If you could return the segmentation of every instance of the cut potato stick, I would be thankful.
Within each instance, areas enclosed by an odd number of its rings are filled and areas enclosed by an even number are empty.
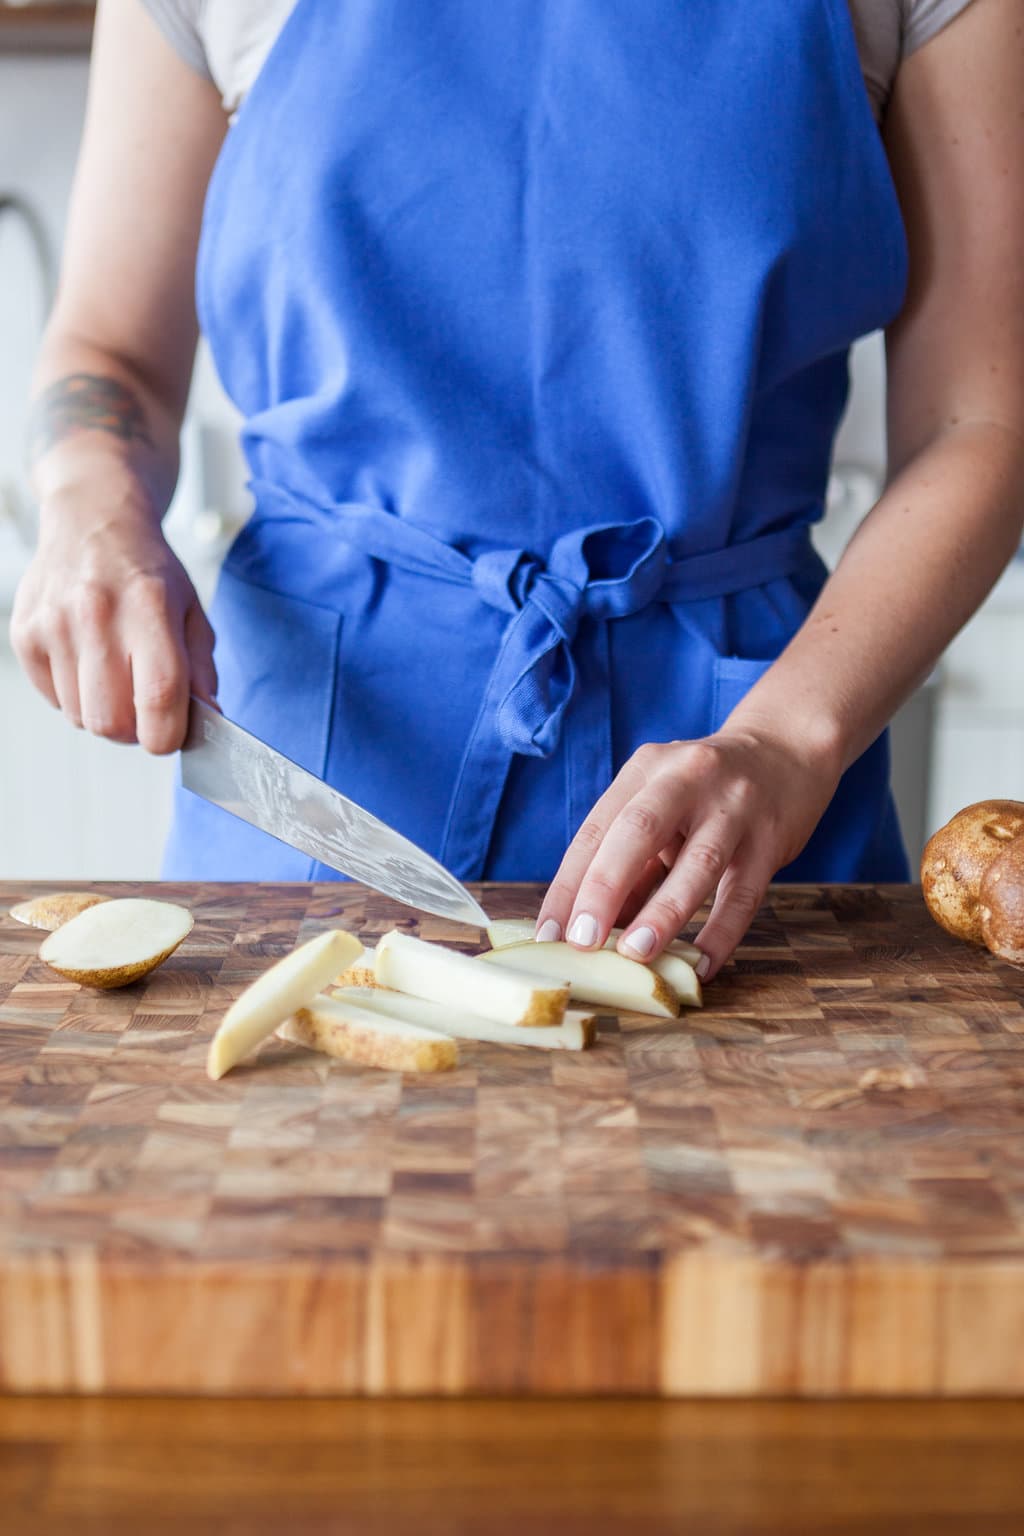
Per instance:
[[[608,950],[580,951],[564,942],[548,943],[531,943],[489,951],[480,957],[483,962],[506,968],[520,968],[534,975],[538,973],[568,978],[573,1000],[664,1017],[677,1017],[680,1010],[680,1001],[674,989],[652,968]]]
[[[54,931],[82,912],[111,898],[102,895],[84,892],[56,892],[36,897],[11,907],[8,914],[13,919],[27,925],[50,931]]]
[[[450,1070],[458,1064],[458,1048],[454,1039],[402,1019],[382,1016],[350,1004],[339,996],[320,996],[279,1025],[276,1032],[279,1037],[324,1053],[334,1058],[387,1070],[427,1072]]]
[[[498,920],[487,926],[486,933],[492,948],[496,950],[514,946],[533,941],[535,937],[536,923],[532,918]]]
[[[493,949],[500,949],[534,941],[536,922],[532,919],[509,919],[493,922],[486,931]],[[694,967],[701,957],[701,951],[685,940],[676,939],[669,942],[663,953],[676,955]],[[614,950],[624,930],[620,928],[613,928],[603,948]]]
[[[375,969],[376,948],[365,949],[356,961],[334,979],[333,985],[342,988],[372,988],[382,985],[377,981]]]
[[[364,967],[358,964],[348,968],[335,979],[333,985],[342,990],[352,988],[379,988],[385,991],[377,980],[375,970],[370,967]]]
[[[539,1027],[503,1024],[459,1011],[430,1000],[378,988],[349,988],[341,996],[342,1000],[368,1012],[404,1020],[455,1038],[506,1045],[538,1047],[543,1049],[584,1050],[593,1044],[596,1027],[595,1015],[582,1011],[568,1010],[559,1026]]]
[[[335,975],[363,951],[360,941],[343,930],[335,930],[317,936],[274,964],[249,987],[229,1008],[210,1043],[207,1064],[208,1076],[216,1081],[264,1039],[285,1019],[312,1001]]]
[[[81,984],[107,990],[131,984],[149,973],[170,956],[193,929],[193,915],[180,905],[148,899],[124,898],[95,903],[51,932],[40,948],[39,957],[61,976]]]
[[[650,962],[648,967],[666,981],[676,994],[683,1006],[702,1007],[702,991],[700,981],[692,965],[680,956],[666,951]]]
[[[393,930],[380,940],[376,950],[375,967],[376,981],[386,987],[436,1001],[459,1010],[471,1009],[473,1013],[508,1025],[552,1027],[562,1023],[569,995],[568,979],[542,971],[532,975],[525,964],[511,969],[481,963],[493,956],[471,957]]]

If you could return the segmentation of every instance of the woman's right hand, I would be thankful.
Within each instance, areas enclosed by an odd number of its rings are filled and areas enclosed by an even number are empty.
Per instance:
[[[11,628],[14,650],[37,689],[72,722],[100,735],[165,754],[178,748],[186,735],[189,690],[211,699],[216,690],[212,634],[190,580],[163,538],[159,522],[177,479],[180,429],[191,380],[196,346],[195,259],[209,178],[228,128],[219,89],[179,57],[145,7],[132,0],[105,0],[98,8],[90,68],[89,97],[62,255],[60,282],[36,369],[28,437],[33,489],[42,514],[39,548],[17,594]]]
[[[214,636],[189,577],[167,543],[149,508],[136,504],[96,507],[96,492],[76,489],[53,494],[42,506],[38,549],[18,588],[11,623],[11,642],[18,658],[36,688],[77,727],[118,742],[138,742],[149,752],[160,754],[178,750],[186,735],[190,691],[213,703],[218,685],[213,659]]]

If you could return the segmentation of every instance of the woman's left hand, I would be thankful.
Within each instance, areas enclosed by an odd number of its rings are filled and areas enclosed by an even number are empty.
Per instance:
[[[832,798],[840,778],[840,766],[831,753],[821,754],[804,743],[758,729],[731,730],[727,727],[704,740],[643,745],[626,764],[574,838],[549,889],[538,919],[537,938],[566,938],[580,949],[602,947],[614,925],[626,927],[617,948],[631,958],[650,961],[677,935],[706,899],[715,894],[711,913],[695,942],[704,954],[698,970],[703,979],[714,977],[744,936],[775,873],[800,853]]]

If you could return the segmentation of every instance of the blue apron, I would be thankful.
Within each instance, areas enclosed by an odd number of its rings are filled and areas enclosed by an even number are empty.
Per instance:
[[[864,88],[845,0],[344,0],[298,0],[230,133],[209,187],[197,274],[200,315],[226,389],[242,412],[256,510],[228,555],[212,612],[224,712],[412,837],[465,879],[548,880],[589,809],[639,744],[712,733],[801,625],[825,577],[807,531],[821,515],[833,436],[846,399],[848,345],[898,312],[906,279],[906,250],[898,203]],[[811,843],[783,878],[905,880],[908,870],[889,791],[885,737],[849,771]],[[334,873],[186,794],[180,794],[164,872],[171,878],[327,879]]]

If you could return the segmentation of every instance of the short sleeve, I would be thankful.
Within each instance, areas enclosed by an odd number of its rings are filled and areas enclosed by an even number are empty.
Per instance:
[[[185,63],[198,74],[207,79],[213,79],[203,44],[199,23],[199,11],[203,0],[141,0],[141,4]]]
[[[902,43],[902,56],[906,58],[930,40],[950,22],[966,9],[973,0],[904,0],[905,10]]]

